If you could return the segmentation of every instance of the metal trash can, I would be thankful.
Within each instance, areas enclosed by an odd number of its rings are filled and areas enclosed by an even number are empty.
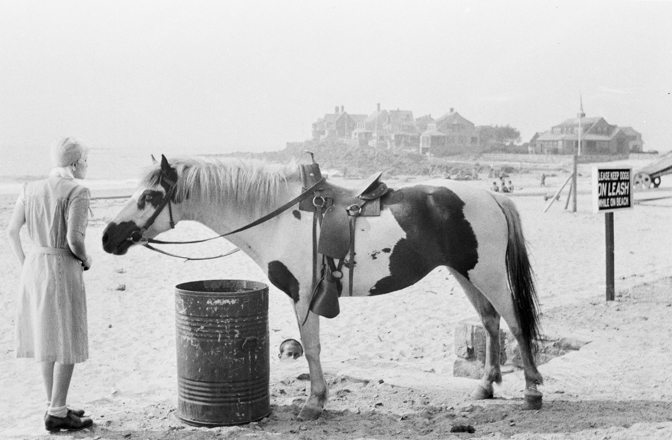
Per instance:
[[[176,286],[176,325],[178,392],[178,407],[177,416],[186,423],[198,426],[217,426],[242,424],[260,420],[270,413],[269,379],[270,375],[268,316],[268,286],[260,282],[241,280],[207,280],[182,283]]]

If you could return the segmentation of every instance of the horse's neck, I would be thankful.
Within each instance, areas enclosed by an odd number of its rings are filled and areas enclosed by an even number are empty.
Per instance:
[[[182,220],[192,220],[203,224],[219,234],[224,234],[247,225],[278,208],[299,194],[301,190],[301,182],[289,181],[278,189],[277,206],[265,206],[262,201],[257,203],[258,207],[242,206],[234,200],[216,202],[202,199],[198,195],[184,202],[182,209]],[[260,230],[264,228],[252,228]],[[235,241],[233,235],[231,241]],[[254,204],[254,201],[248,202]]]

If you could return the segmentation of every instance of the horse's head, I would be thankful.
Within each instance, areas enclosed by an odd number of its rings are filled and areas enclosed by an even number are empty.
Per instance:
[[[108,224],[103,233],[102,242],[105,251],[116,255],[123,255],[133,245],[155,237],[161,233],[173,228],[175,223],[179,218],[175,219],[172,205],[175,201],[175,193],[178,177],[177,171],[169,164],[166,158],[162,155],[160,167],[152,172],[117,216]]]

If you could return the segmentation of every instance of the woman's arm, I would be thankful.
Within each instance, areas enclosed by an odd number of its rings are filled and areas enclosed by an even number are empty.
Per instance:
[[[69,247],[74,256],[80,260],[85,270],[89,269],[92,263],[92,258],[86,253],[85,238],[85,234],[88,221],[88,215],[90,196],[89,189],[83,188],[81,192],[70,201],[68,211],[67,235],[66,236]]]
[[[14,210],[7,229],[7,234],[10,246],[22,266],[25,260],[25,255],[20,238],[20,231],[26,221],[23,201],[20,196],[15,205]]]

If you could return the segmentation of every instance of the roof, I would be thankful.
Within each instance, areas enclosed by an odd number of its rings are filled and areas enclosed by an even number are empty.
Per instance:
[[[458,112],[454,111],[446,114],[436,119],[436,123],[437,127],[446,125],[450,125],[464,123],[473,126],[473,123],[462,116]]]
[[[581,117],[581,122],[582,126],[586,126],[595,124],[597,122],[602,119],[604,118],[600,117],[595,117],[589,118],[583,117],[582,119]],[[576,118],[568,119],[564,121],[557,125],[555,126],[578,126],[579,122],[579,118],[578,117]]]
[[[565,140],[578,141],[578,134],[555,134],[549,131],[542,133],[536,138],[536,141],[550,141]],[[608,141],[621,131],[617,129],[610,135],[584,134],[580,137],[582,141]]]
[[[392,123],[404,123],[402,122],[414,123],[415,121],[413,117],[413,112],[409,110],[389,110],[389,116]]]
[[[366,122],[373,122],[375,121],[384,114],[388,113],[387,112],[386,110],[377,110],[372,113],[366,118]]]
[[[626,135],[631,136],[638,136],[642,134],[638,132],[631,127],[627,126],[628,127],[619,127]]]
[[[339,114],[325,114],[324,118],[322,120],[323,122],[327,122],[328,123],[333,122],[338,119]]]
[[[429,121],[434,122],[434,119],[430,116],[432,115],[425,115],[418,118],[416,118],[416,122],[422,122]]]

